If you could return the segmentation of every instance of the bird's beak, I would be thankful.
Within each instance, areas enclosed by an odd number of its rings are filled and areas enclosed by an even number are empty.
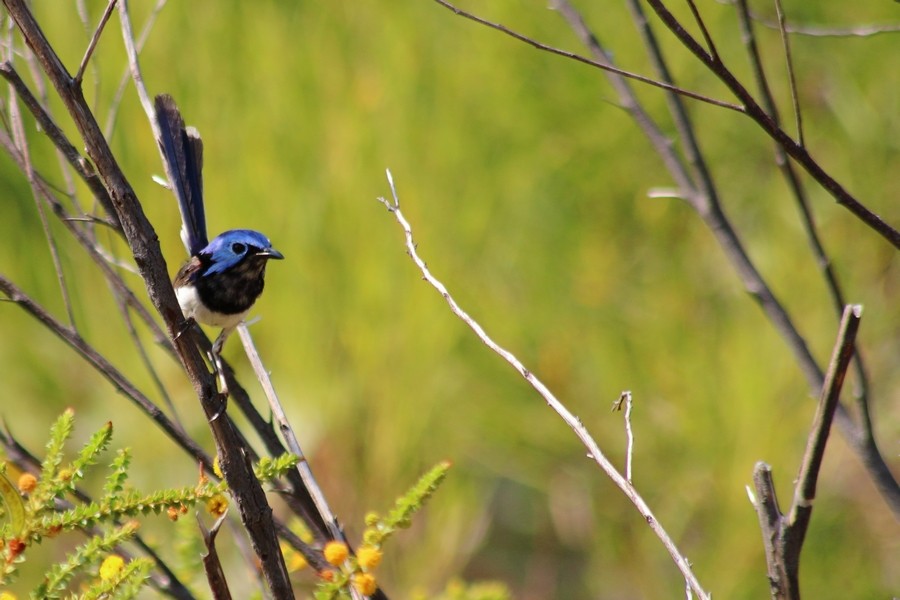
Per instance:
[[[258,252],[257,255],[271,259],[284,259],[284,256],[278,251],[273,248],[267,248]]]

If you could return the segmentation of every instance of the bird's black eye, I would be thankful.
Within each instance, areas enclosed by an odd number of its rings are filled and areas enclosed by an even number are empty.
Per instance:
[[[236,254],[243,254],[246,250],[246,245],[242,243],[238,242],[234,242],[231,246],[232,251]]]

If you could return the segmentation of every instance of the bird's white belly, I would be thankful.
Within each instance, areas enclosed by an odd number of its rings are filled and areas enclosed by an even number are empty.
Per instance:
[[[183,313],[186,318],[193,318],[201,324],[228,329],[236,327],[246,316],[250,310],[235,314],[224,314],[210,310],[201,303],[195,287],[187,286],[175,289],[178,301]]]

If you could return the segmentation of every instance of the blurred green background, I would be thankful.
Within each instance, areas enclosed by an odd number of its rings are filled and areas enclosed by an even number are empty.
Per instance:
[[[288,260],[271,265],[253,333],[325,492],[354,540],[367,510],[383,510],[429,466],[445,458],[456,465],[445,485],[416,523],[390,545],[379,578],[392,598],[439,591],[451,577],[503,580],[517,598],[669,598],[683,596],[683,581],[662,547],[624,497],[587,458],[576,437],[507,365],[481,345],[422,278],[405,253],[400,229],[376,198],[389,194],[383,169],[391,168],[421,255],[467,311],[539,376],[589,428],[611,460],[624,464],[623,417],[609,408],[623,389],[634,392],[635,483],[716,598],[762,598],[768,594],[760,532],[745,490],[756,460],[770,462],[786,506],[815,405],[788,349],[747,294],[700,220],[679,200],[647,198],[648,189],[673,185],[657,156],[622,109],[600,71],[534,50],[428,2],[252,2],[195,0],[170,3],[161,14],[141,58],[150,93],[170,92],[206,141],[205,185],[210,233],[243,226],[264,231]],[[900,226],[900,70],[889,66],[898,34],[859,38],[792,37],[807,143],[826,168],[892,226]],[[132,447],[134,484],[144,489],[189,485],[197,469],[116,391],[20,309],[0,304],[3,417],[23,442],[39,451],[51,422],[67,405],[78,408],[79,441],[111,419],[117,447]],[[765,137],[740,115],[693,102],[691,109],[726,207],[753,257],[824,366],[838,322]],[[881,598],[900,593],[900,527],[839,435],[829,445],[800,572],[808,597]],[[897,473],[900,417],[900,264],[896,251],[810,183],[814,213],[849,300],[866,305],[860,339],[869,371],[880,447]],[[5,156],[0,162],[4,207],[0,228],[0,270],[62,318],[64,311],[46,243],[27,183]],[[151,396],[158,399],[103,281],[81,249],[55,224],[79,330]],[[175,200],[150,177],[163,172],[156,145],[131,87],[110,141],[157,231],[172,274],[184,259]],[[542,2],[467,3],[468,8],[546,42],[585,54],[563,20]],[[624,68],[651,73],[623,6],[583,3],[586,18]],[[116,15],[102,39],[84,87],[103,123],[125,64]],[[804,23],[851,24],[898,21],[897,3],[788,3],[787,17]],[[38,16],[67,66],[74,72],[88,38],[71,4],[37,3]],[[733,7],[706,1],[700,5],[723,57],[750,82]],[[152,354],[189,431],[213,449],[199,408],[181,369],[154,349]],[[665,34],[660,35],[680,85],[731,101],[728,93]],[[784,115],[791,115],[778,32],[760,30],[760,41]],[[52,180],[61,183],[48,141],[32,130],[34,160]],[[265,406],[236,339],[225,350],[261,408]],[[143,532],[169,553],[172,525],[162,517],[148,522]],[[670,132],[660,91],[638,86],[639,95]],[[232,580],[238,598],[254,588],[236,555]],[[140,29],[153,4],[132,1],[135,29]],[[92,24],[106,3],[91,2]],[[76,137],[56,101],[56,116]]]

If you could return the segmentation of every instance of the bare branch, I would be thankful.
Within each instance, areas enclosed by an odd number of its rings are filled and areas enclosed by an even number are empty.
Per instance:
[[[446,301],[454,315],[461,319],[489,349],[500,356],[520,374],[573,431],[588,451],[588,455],[627,497],[660,540],[687,582],[700,598],[708,600],[710,596],[705,592],[693,572],[690,563],[677,547],[635,488],[612,464],[604,455],[595,441],[578,418],[566,408],[536,376],[519,361],[517,357],[490,338],[481,325],[469,316],[457,303],[443,284],[433,275],[418,254],[410,225],[401,212],[399,199],[389,169],[387,175],[393,198],[392,203],[382,198],[378,199],[396,219],[404,232],[407,252],[426,280]]]
[[[347,542],[343,530],[329,505],[313,475],[306,457],[302,450],[276,393],[268,372],[264,366],[247,327],[245,323],[240,323],[237,328],[247,356],[264,391],[275,419],[290,452],[300,458],[297,469],[307,490],[311,493],[316,509],[327,527],[332,539]]]
[[[801,146],[805,146],[801,111],[789,39],[785,28],[786,22],[781,0],[774,0],[777,14],[780,35],[784,52],[790,87],[791,96],[793,105],[798,142]]]
[[[773,598],[792,600],[799,600],[799,567],[800,555],[812,512],[818,476],[833,418],[839,400],[842,384],[854,350],[855,339],[859,326],[862,310],[861,305],[848,305],[844,312],[828,372],[808,439],[798,478],[795,487],[792,505],[787,516],[782,513],[779,507],[770,467],[762,462],[756,464],[753,478],[757,493],[756,497],[751,497],[758,514],[766,554],[770,588]]]
[[[75,328],[75,319],[71,300],[56,241],[39,197],[37,177],[31,161],[29,145],[26,135],[15,91],[11,91],[9,103],[9,112],[14,141],[22,157],[25,174],[32,192],[32,196],[50,252],[58,283],[70,326]]]
[[[75,85],[80,85],[83,79],[84,73],[105,26],[115,6],[117,0],[110,0],[93,35],[82,59],[78,70],[73,80]]]
[[[613,411],[621,411],[623,403],[625,406],[625,416],[624,414],[627,444],[626,457],[626,478],[628,482],[633,484],[632,472],[633,458],[634,439],[631,421],[631,414],[633,405],[632,394],[630,391],[623,391],[613,406]]]
[[[726,85],[743,104],[743,112],[751,118],[818,182],[825,189],[833,196],[838,203],[892,244],[895,248],[900,249],[900,232],[866,207],[829,174],[820,165],[801,144],[791,138],[760,106],[752,95],[722,61],[708,54],[692,35],[688,33],[677,19],[660,0],[646,0],[666,26],[686,48],[692,52],[702,63]]]
[[[862,313],[862,305],[848,305],[844,311],[837,339],[826,376],[795,489],[794,500],[789,519],[790,525],[797,530],[797,545],[802,543],[809,520],[815,495],[818,476],[834,416],[847,370],[855,350],[855,341]]]
[[[206,550],[206,554],[202,556],[202,560],[211,592],[216,600],[231,600],[232,597],[226,580],[224,569],[219,559],[215,544],[215,540],[220,529],[227,516],[227,510],[215,521],[211,528],[207,529],[198,515],[197,521]]]
[[[56,147],[79,175],[103,207],[114,226],[118,229],[118,218],[109,195],[90,162],[80,154],[31,92],[14,68],[12,64],[7,61],[0,64],[0,74],[11,84],[37,121],[42,130],[48,135]]]
[[[446,0],[434,0],[439,4],[445,7],[458,15],[501,32],[540,50],[577,61],[600,69],[609,72],[692,98],[696,100],[738,112],[744,112],[743,107],[729,102],[722,101],[690,91],[612,66],[606,63],[595,61],[567,51],[544,44],[534,39],[509,29],[503,25],[489,21],[456,7]]]

